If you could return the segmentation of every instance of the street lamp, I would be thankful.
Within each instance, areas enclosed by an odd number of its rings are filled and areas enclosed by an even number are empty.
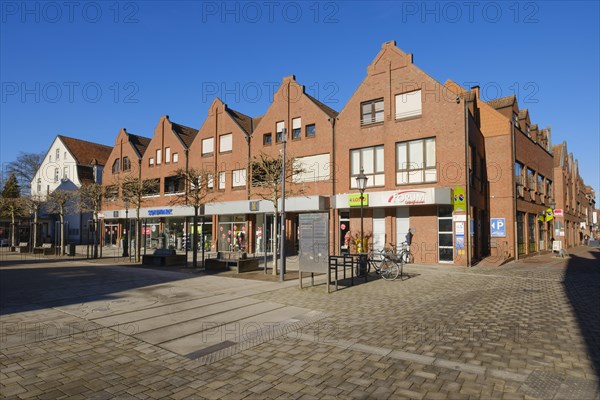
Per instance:
[[[286,154],[287,132],[286,128],[282,128],[281,141],[283,145],[282,150],[282,166],[281,177],[282,193],[281,214],[280,237],[280,281],[284,281],[284,277],[286,270],[286,256],[285,251],[286,229],[286,219],[285,202],[286,194],[285,190],[286,170]]]
[[[361,253],[364,253],[364,236],[363,227],[364,221],[363,223],[364,201],[364,192],[366,188],[368,177],[364,174],[364,170],[365,169],[361,168],[360,173],[356,178],[357,187],[360,192],[360,217],[361,225],[360,234],[361,242],[360,240],[361,248]]]
[[[123,247],[123,257],[127,257],[129,256],[128,251],[128,215],[129,201],[125,199],[124,204],[126,210],[125,227],[124,231],[125,231]]]

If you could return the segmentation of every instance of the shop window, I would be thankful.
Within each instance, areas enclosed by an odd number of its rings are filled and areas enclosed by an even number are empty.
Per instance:
[[[384,186],[385,182],[384,173],[384,145],[359,149],[350,150],[351,174],[350,188],[356,188],[356,178],[360,173],[362,168],[364,174],[367,176],[367,187]]]
[[[528,230],[528,253],[532,253],[537,251],[536,234],[535,230],[536,224],[536,214],[530,213],[528,215],[528,222],[527,226]]]
[[[383,98],[379,99],[373,100],[361,103],[361,125],[365,125],[382,122],[384,121],[384,102]]]
[[[526,227],[524,226],[525,220],[525,213],[521,212],[517,212],[517,236],[518,254],[525,254],[526,247],[525,240],[524,228]]]
[[[452,207],[440,206],[438,209],[438,256],[439,262],[453,262],[454,247],[453,246],[453,232],[452,223],[453,225]],[[457,242],[462,240],[463,250],[465,247],[465,239],[464,235],[461,237],[457,235]],[[457,243],[457,247],[458,249],[461,243]]]
[[[435,138],[430,138],[398,143],[396,146],[397,160],[396,184],[400,185],[407,184],[429,182],[436,182],[437,178],[436,157],[436,147]]]

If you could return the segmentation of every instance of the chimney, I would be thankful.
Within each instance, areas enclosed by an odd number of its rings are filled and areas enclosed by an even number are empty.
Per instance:
[[[480,86],[478,85],[474,85],[476,86],[472,86],[471,89],[472,90],[475,92],[477,100],[478,99],[480,99]]]

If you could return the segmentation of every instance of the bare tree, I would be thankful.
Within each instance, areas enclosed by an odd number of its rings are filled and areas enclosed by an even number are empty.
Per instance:
[[[102,185],[94,183],[83,184],[79,189],[79,210],[82,212],[90,212],[93,216],[92,226],[93,242],[93,258],[98,258],[98,215],[100,212],[102,203],[103,189]]]
[[[272,203],[274,208],[274,214],[279,218],[279,201],[282,196],[281,187],[281,181],[283,162],[281,153],[278,157],[272,157],[263,153],[261,153],[252,159],[251,165],[252,175],[252,185],[260,190],[255,191],[255,195]],[[304,170],[294,157],[287,156],[285,165],[286,197],[291,196],[300,195],[304,193],[303,187],[295,183],[294,179],[297,175],[302,174]],[[279,247],[278,235],[275,235],[275,241],[274,262],[273,275],[277,275],[277,261],[276,251]],[[285,238],[281,238],[283,244],[285,245]],[[280,222],[285,224],[285,221]]]
[[[47,195],[47,202],[48,212],[59,215],[60,223],[60,243],[61,247],[60,251],[60,255],[65,256],[65,234],[64,227],[65,223],[64,216],[75,209],[73,202],[76,199],[77,193],[72,191],[57,189]]]
[[[143,180],[132,174],[129,175],[125,175],[119,183],[123,201],[127,201],[129,205],[136,209],[136,257],[136,261],[140,262],[141,242],[140,238],[141,228],[140,209],[143,204],[145,195],[156,193],[159,189],[159,179],[147,179]]]
[[[38,220],[39,214],[41,207],[46,203],[43,197],[37,195],[33,196],[24,197],[23,199],[25,203],[25,207],[30,210],[33,217],[33,232],[32,236],[33,238],[33,242],[31,246],[32,251],[39,244],[37,243],[38,237]]]
[[[193,252],[193,268],[197,267],[198,238],[197,231],[199,212],[205,205],[211,202],[215,199],[215,194],[213,190],[210,186],[212,184],[215,174],[214,170],[192,169],[180,169],[176,171],[177,178],[181,179],[185,189],[185,192],[174,197],[172,201],[173,204],[181,204],[191,206],[194,208],[193,224],[194,228],[192,252]],[[202,247],[202,264],[204,267],[204,244]]]
[[[20,152],[16,159],[7,165],[7,173],[15,175],[19,184],[22,194],[29,194],[31,187],[31,182],[43,162],[45,154],[43,153],[30,153]]]

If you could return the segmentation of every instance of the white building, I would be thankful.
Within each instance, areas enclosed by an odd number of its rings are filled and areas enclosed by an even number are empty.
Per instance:
[[[75,190],[87,183],[102,183],[102,171],[111,152],[113,147],[68,137],[58,134],[46,154],[42,163],[31,183],[31,195],[43,197],[58,189],[65,190]],[[88,222],[92,216],[79,213],[71,213],[65,217],[66,242],[80,244],[88,242]],[[56,228],[57,218],[51,215],[41,217],[41,237],[43,242],[54,241]]]

